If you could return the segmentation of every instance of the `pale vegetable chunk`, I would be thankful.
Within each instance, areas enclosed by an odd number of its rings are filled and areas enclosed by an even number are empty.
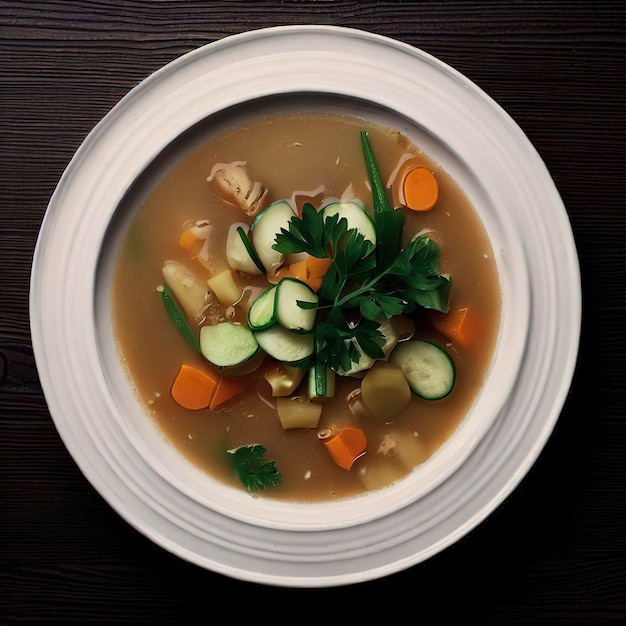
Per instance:
[[[276,363],[276,365],[267,371],[264,375],[265,380],[270,384],[273,397],[285,397],[294,393],[302,381],[308,369],[301,367],[295,367],[280,363]]]
[[[207,281],[209,287],[215,294],[222,305],[227,306],[231,306],[241,299],[242,295],[242,291],[235,281],[231,270],[227,269],[215,275]]]
[[[258,275],[262,274],[261,269],[256,265],[244,243],[239,231],[240,227],[247,236],[249,229],[249,225],[243,222],[236,222],[231,225],[228,232],[226,246],[226,250],[227,262],[232,269],[251,275]]]
[[[262,207],[268,192],[265,186],[259,181],[253,182],[247,170],[245,162],[232,162],[234,163],[216,165],[208,178],[209,181],[214,181],[223,197],[239,206],[249,217],[254,217]]]
[[[361,399],[373,417],[382,420],[393,419],[411,400],[411,390],[402,370],[398,365],[384,361],[377,361],[364,377],[361,383]]]
[[[279,397],[277,400],[277,412],[282,426],[284,430],[300,428],[317,428],[321,416],[322,406],[318,403],[314,403],[298,397]]]
[[[385,434],[380,443],[377,452],[383,455],[398,460],[406,469],[411,469],[427,460],[430,455],[428,448],[420,437],[415,433],[407,433],[395,431]]]
[[[373,456],[370,458],[366,458],[364,462],[357,473],[358,476],[365,488],[369,491],[380,489],[391,485],[405,476],[405,469],[396,461],[391,459]]]
[[[209,302],[209,292],[204,282],[198,278],[189,270],[185,266],[175,261],[167,260],[162,269],[162,273],[166,286],[180,304],[188,318],[195,321],[201,321]]]

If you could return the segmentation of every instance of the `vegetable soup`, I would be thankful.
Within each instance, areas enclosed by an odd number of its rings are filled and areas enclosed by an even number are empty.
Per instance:
[[[165,438],[193,463],[226,485],[268,498],[304,502],[327,501],[355,496],[393,484],[427,461],[455,431],[474,403],[489,369],[498,333],[502,299],[497,270],[489,239],[472,205],[454,180],[400,133],[357,118],[324,113],[278,115],[255,120],[212,138],[184,157],[154,186],[130,223],[119,249],[112,289],[114,330],[121,359],[136,394]]]

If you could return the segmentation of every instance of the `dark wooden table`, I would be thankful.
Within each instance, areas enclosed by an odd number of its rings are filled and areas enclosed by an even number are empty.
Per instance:
[[[215,620],[215,607],[225,610],[229,621],[280,621],[283,616],[358,620],[376,608],[385,621],[403,619],[418,623],[539,624],[626,624],[626,381],[623,368],[626,349],[626,8],[622,1],[388,2],[326,1],[244,2],[58,0],[0,2],[0,486],[0,624],[200,624]],[[252,28],[312,22],[355,27],[393,37],[426,50],[467,75],[507,110],[530,138],[547,164],[567,207],[579,252],[583,279],[584,315],[580,357],[571,392],[552,437],[522,484],[485,522],[454,546],[410,570],[374,582],[333,589],[290,589],[256,586],[208,572],[182,561],[153,544],[119,518],[80,473],[57,434],[39,384],[30,340],[28,302],[31,258],[47,202],[72,154],[99,119],[138,82],[175,57],[219,38]]]

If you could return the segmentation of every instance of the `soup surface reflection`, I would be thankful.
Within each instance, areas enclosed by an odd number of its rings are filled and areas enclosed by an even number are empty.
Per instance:
[[[184,158],[156,184],[134,217],[122,241],[116,265],[112,291],[114,327],[120,355],[134,390],[163,436],[189,460],[220,481],[237,489],[246,489],[238,477],[226,451],[257,443],[265,448],[264,459],[275,462],[281,481],[256,493],[263,497],[291,501],[326,501],[355,496],[400,480],[437,451],[456,430],[475,400],[488,371],[497,339],[501,302],[497,270],[488,237],[473,207],[455,181],[401,134],[354,118],[312,113],[262,118],[211,139]],[[230,270],[225,246],[231,223],[251,224],[255,212],[284,199],[299,211],[307,201],[318,209],[332,199],[359,199],[373,217],[373,199],[360,141],[360,131],[366,129],[391,206],[402,204],[396,184],[404,162],[432,171],[439,187],[436,203],[429,211],[404,209],[404,246],[418,233],[427,235],[440,246],[439,272],[452,277],[448,317],[464,311],[466,324],[445,334],[433,325],[438,317],[422,309],[402,317],[399,346],[408,338],[431,341],[444,349],[453,361],[456,375],[452,391],[442,399],[426,400],[412,393],[406,405],[389,418],[374,419],[360,397],[363,375],[334,377],[334,397],[322,400],[318,427],[283,428],[277,413],[278,399],[268,381],[278,364],[270,355],[246,379],[245,389],[213,409],[186,409],[172,398],[172,387],[182,364],[219,378],[220,372],[186,342],[168,314],[162,298],[163,265],[171,261],[188,270],[208,291],[207,305],[197,319],[184,314],[197,338],[201,327],[225,321],[247,325],[248,306],[270,284],[266,275]],[[319,433],[336,433],[347,427],[363,431],[366,439],[365,454],[358,454],[349,470],[338,466]],[[256,187],[260,207],[244,207],[217,184],[218,168],[238,164]],[[230,275],[240,295],[236,303],[221,302],[206,282],[225,272]],[[293,395],[305,403],[310,403],[306,376]],[[194,231],[198,239],[180,237],[187,231]]]

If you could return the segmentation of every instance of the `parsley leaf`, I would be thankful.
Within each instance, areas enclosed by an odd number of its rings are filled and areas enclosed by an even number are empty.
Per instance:
[[[280,483],[282,479],[282,475],[277,472],[275,461],[267,461],[262,458],[267,449],[259,444],[253,444],[236,448],[228,451],[231,456],[231,460],[236,474],[246,488],[248,492],[256,491],[265,489],[266,487],[275,486]]]
[[[305,203],[302,210],[302,218],[295,216],[290,220],[288,231],[282,227],[280,233],[276,237],[273,249],[285,254],[304,252],[319,258],[332,257],[338,242],[347,231],[347,220],[340,219],[338,215],[330,216],[325,219],[321,212],[317,211],[311,203]]]
[[[360,312],[363,317],[370,320],[374,320],[382,314],[389,319],[394,316],[399,315],[406,312],[406,301],[397,296],[385,293],[379,293],[375,291],[365,296],[360,296],[354,299],[359,302]]]
[[[289,227],[277,235],[273,249],[286,254],[305,252],[316,257],[333,259],[322,281],[317,305],[297,302],[303,308],[317,308],[319,315],[315,330],[315,350],[317,360],[335,370],[349,371],[354,363],[358,363],[362,352],[373,358],[382,358],[385,338],[380,329],[379,319],[383,316],[389,319],[398,315],[411,313],[419,307],[447,311],[451,281],[448,276],[439,275],[438,264],[440,253],[438,245],[427,236],[417,236],[402,248],[404,217],[403,209],[392,209],[388,204],[372,150],[366,133],[362,130],[361,137],[365,162],[372,187],[377,236],[376,244],[366,239],[358,230],[348,228],[347,220],[336,214],[326,217],[308,202],[304,205],[301,218],[296,216],[290,220]],[[345,316],[357,309],[360,315],[358,323],[348,323]]]

